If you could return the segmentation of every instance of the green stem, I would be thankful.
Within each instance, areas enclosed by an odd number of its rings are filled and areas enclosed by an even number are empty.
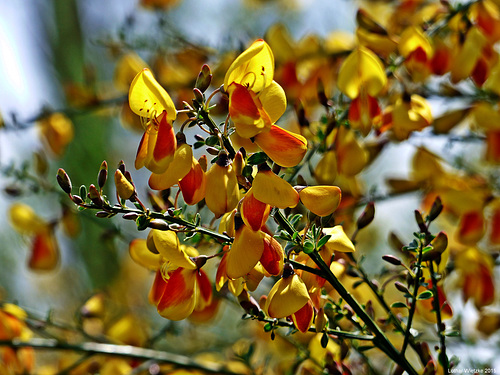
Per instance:
[[[215,373],[231,375],[236,375],[237,373],[228,370],[222,365],[211,363],[202,363],[185,356],[167,352],[126,345],[107,344],[94,342],[87,342],[79,344],[73,344],[53,339],[32,338],[32,339],[24,341],[16,339],[10,340],[0,340],[0,346],[6,346],[14,349],[28,347],[39,350],[49,350],[81,352],[91,355],[95,354],[141,360],[153,360],[160,363],[168,363],[181,368],[186,368],[195,369],[210,373]]]
[[[374,340],[375,336],[371,335],[362,335],[340,330],[329,329],[324,331],[329,334],[344,338],[358,340],[366,341],[370,341]],[[252,315],[252,319],[258,320],[258,321],[270,323],[274,325],[282,327],[295,328],[294,323],[282,320],[277,320],[258,316]],[[315,327],[311,326],[308,330],[310,332],[317,332]]]
[[[403,345],[401,351],[401,355],[404,356],[407,347],[410,339],[411,333],[410,332],[414,315],[416,310],[417,297],[420,284],[420,280],[422,276],[422,268],[421,268],[423,253],[423,247],[422,240],[420,240],[419,251],[418,257],[416,265],[417,271],[414,280],[412,300],[407,323],[407,328],[405,334]]]
[[[369,330],[374,334],[373,343],[385,353],[390,358],[411,375],[417,375],[416,371],[406,359],[405,357],[398,352],[379,327],[350,293],[331,271],[329,267],[317,252],[312,252],[309,255],[322,272],[322,276],[326,279],[366,325]],[[288,228],[292,228],[292,231],[288,233],[292,236],[294,231],[290,224],[286,225],[287,221],[280,210],[275,210],[273,214],[275,218],[280,224],[284,223],[283,228],[288,231]]]
[[[211,129],[214,134],[214,135],[220,133],[220,131],[215,123],[209,114],[206,110],[200,110],[199,113],[201,116],[205,124]],[[236,153],[228,137],[227,137],[222,134],[221,134],[224,146],[226,149],[230,158],[234,160]]]
[[[439,361],[443,367],[443,372],[448,374],[449,364],[448,358],[446,352],[446,345],[444,331],[444,325],[442,322],[441,309],[441,305],[438,292],[437,281],[434,271],[434,266],[432,260],[429,263],[429,269],[431,277],[432,284],[433,298],[433,307],[435,311],[436,317],[437,330],[440,341],[440,352],[438,357]]]

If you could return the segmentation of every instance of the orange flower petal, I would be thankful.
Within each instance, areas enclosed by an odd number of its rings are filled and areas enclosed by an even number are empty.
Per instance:
[[[307,332],[313,321],[314,315],[314,311],[312,303],[310,299],[304,306],[292,315],[292,319],[296,327],[299,331],[303,333]]]
[[[256,135],[255,142],[274,162],[284,167],[292,167],[298,164],[303,158],[307,150],[307,141],[303,136],[286,130],[276,125],[272,125],[269,131],[265,131]]]
[[[28,267],[33,270],[40,270],[44,271],[48,270],[52,270],[59,264],[59,251],[55,237],[52,230],[48,229],[47,230],[35,235],[30,257],[28,264]]]
[[[245,224],[253,230],[256,231],[260,230],[267,220],[270,212],[270,206],[267,204],[260,201],[255,198],[253,192],[253,188],[250,188],[243,199],[240,208],[241,215],[243,220]]]
[[[277,240],[276,240],[271,236],[265,233],[263,239],[264,245],[264,249],[261,257],[260,262],[266,271],[271,275],[278,276],[283,270],[284,256],[284,252],[282,247]]]
[[[193,311],[196,305],[199,291],[196,287],[196,279],[198,272],[197,270],[178,268],[176,270],[169,274],[169,278],[166,281],[163,290],[163,292],[158,301],[157,308],[160,315],[171,320],[181,320],[187,318]]]

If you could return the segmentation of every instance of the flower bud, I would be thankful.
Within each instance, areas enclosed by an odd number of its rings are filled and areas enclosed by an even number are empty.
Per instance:
[[[125,200],[129,199],[133,196],[135,192],[135,188],[133,185],[124,175],[119,169],[117,169],[114,176],[116,189],[118,194],[120,198]]]
[[[105,161],[103,161],[100,167],[100,171],[99,169],[97,180],[99,188],[102,189],[104,186],[107,180],[108,173],[108,169],[107,162]]]
[[[196,80],[195,87],[197,89],[202,93],[206,91],[210,85],[212,78],[210,67],[206,64],[205,63],[202,67],[200,72]]]
[[[374,203],[375,202],[369,202],[365,208],[365,209],[357,221],[357,226],[358,230],[362,229],[368,225],[373,221],[375,212]]]
[[[394,256],[390,255],[383,255],[382,258],[385,261],[391,264],[398,266],[402,264],[401,260],[398,258]]]
[[[57,181],[62,190],[66,193],[69,194],[71,193],[72,187],[71,181],[67,173],[61,168],[60,167],[57,173]]]
[[[103,199],[101,195],[93,183],[89,187],[88,197],[90,198],[95,205],[101,207],[103,204]]]

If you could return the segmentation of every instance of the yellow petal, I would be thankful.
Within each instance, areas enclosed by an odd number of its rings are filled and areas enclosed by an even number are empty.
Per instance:
[[[428,59],[432,56],[433,50],[429,39],[423,32],[419,27],[414,26],[410,26],[403,31],[401,38],[398,45],[398,49],[402,57],[406,57],[418,48],[422,48],[426,54]]]
[[[125,177],[121,171],[121,170],[117,169],[115,172],[114,176],[115,186],[118,194],[120,198],[126,200],[130,198],[135,192],[135,188],[131,182]]]
[[[188,144],[184,144],[179,147],[176,150],[172,161],[164,172],[160,174],[152,173],[149,180],[149,185],[152,189],[161,190],[169,188],[178,183],[180,179],[185,177],[191,169],[193,163],[192,148]]]
[[[349,238],[345,233],[341,225],[338,225],[331,228],[323,228],[323,234],[331,236],[327,242],[324,246],[330,251],[349,252],[354,252],[355,248],[352,242]]]
[[[257,174],[253,182],[253,194],[256,199],[267,204],[284,209],[288,207],[295,207],[299,200],[299,195],[293,187],[287,182],[279,177],[273,172],[270,170],[260,170]]]
[[[272,82],[274,74],[274,57],[268,44],[264,40],[260,39],[254,42],[251,46],[236,58],[227,71],[224,81],[224,88],[227,89],[231,83],[235,82],[242,85],[247,85],[253,92],[258,93]]]
[[[150,233],[153,239],[155,247],[160,254],[167,260],[176,266],[191,269],[195,269],[196,267],[195,263],[191,260],[187,254],[181,249],[179,240],[176,233],[172,231],[164,231],[152,229]]]
[[[349,97],[353,99],[359,96],[361,90],[365,90],[369,96],[376,97],[387,83],[387,78],[382,63],[378,57],[368,49],[363,47],[359,47],[348,56],[340,68],[338,79],[338,86],[341,91]]]
[[[197,302],[199,294],[199,288],[197,288],[197,270],[181,268],[178,268],[170,274],[164,285],[162,295],[161,295],[157,304],[157,309],[160,315],[171,320],[181,320],[187,318],[193,311]]]
[[[266,111],[269,116],[271,123],[274,123],[282,116],[286,109],[287,105],[286,96],[285,92],[281,86],[277,82],[273,80],[262,92],[259,96],[259,98],[265,111]]]
[[[149,69],[144,69],[137,74],[131,84],[129,92],[129,105],[133,112],[142,117],[150,118],[159,116],[163,111],[167,111],[167,119],[170,124],[176,119],[176,111],[175,106],[169,95],[161,85],[156,80]]]
[[[145,239],[136,239],[131,241],[129,245],[129,253],[133,261],[142,266],[150,270],[155,270],[159,269],[161,262],[162,258],[162,254],[155,254],[150,251],[147,246]]]
[[[25,204],[21,203],[15,203],[10,206],[9,213],[9,219],[10,223],[15,230],[22,234],[30,234],[37,233],[42,231],[46,228],[47,224],[39,217],[31,207]]]
[[[235,239],[227,256],[227,263],[226,268],[227,276],[232,279],[236,279],[245,275],[253,269],[261,257],[264,250],[263,232],[259,231],[253,231],[241,222],[239,227],[236,231]]]
[[[484,47],[488,42],[486,36],[476,27],[471,27],[467,33],[465,41],[454,60],[453,66],[452,66],[450,78],[452,83],[456,83],[470,76],[478,60],[482,56]]]
[[[314,176],[317,181],[322,184],[333,184],[337,176],[337,158],[335,150],[330,150],[323,154],[322,158],[318,162],[314,171]]]
[[[306,285],[297,274],[292,274],[294,275],[285,278],[281,278],[272,288],[267,298],[265,308],[269,316],[275,318],[283,318],[292,315],[303,307],[309,300],[309,296]]]
[[[298,193],[301,201],[306,207],[309,210],[313,213],[319,216],[327,216],[334,212],[339,206],[341,198],[341,191],[339,187],[335,186],[310,186],[303,189]]]
[[[218,217],[234,209],[239,201],[240,197],[237,179],[235,172],[232,165],[226,156],[227,163],[221,159],[220,155],[218,162],[212,165],[212,166],[206,175],[206,180],[207,188],[205,196],[205,201],[209,209]],[[220,161],[222,165],[218,165]]]

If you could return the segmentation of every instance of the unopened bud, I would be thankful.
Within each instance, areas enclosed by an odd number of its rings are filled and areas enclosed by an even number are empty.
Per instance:
[[[374,203],[375,202],[369,202],[360,216],[357,221],[357,226],[358,230],[362,229],[368,225],[373,221],[375,212]]]
[[[210,85],[212,80],[212,76],[210,68],[206,63],[202,67],[200,72],[196,80],[195,87],[197,89],[201,91],[202,93],[206,91]]]
[[[315,323],[315,329],[317,333],[322,332],[324,329],[328,320],[327,319],[323,310],[323,308],[320,308],[316,316]]]
[[[110,217],[110,213],[106,211],[99,211],[94,215],[98,218],[106,218]]]
[[[421,232],[426,233],[427,233],[428,230],[426,226],[420,211],[416,210],[414,211],[415,215],[415,219],[419,228]]]
[[[320,80],[318,80],[317,87],[317,93],[320,104],[327,108],[330,107],[330,104],[327,97],[325,93],[324,86],[323,82]]]
[[[150,228],[155,229],[165,231],[169,229],[169,225],[164,221],[160,219],[154,219],[149,222],[149,227],[152,227]]]
[[[126,200],[126,199],[130,199],[134,194],[135,193],[135,189],[133,185],[124,175],[121,171],[120,169],[117,169],[114,176],[115,184],[117,192],[120,198]]]
[[[400,282],[398,281],[397,280],[394,284],[394,285],[399,291],[403,293],[410,294],[410,293],[406,286]]]
[[[99,169],[97,180],[99,188],[103,188],[107,180],[108,173],[108,169],[107,162],[105,161],[103,161],[100,167],[100,171]]]
[[[118,165],[117,168],[118,169],[123,173],[125,173],[126,169],[126,168],[125,164],[123,160],[121,160]]]
[[[219,150],[217,148],[211,147],[207,147],[206,149],[207,153],[212,154],[210,155],[214,155],[214,156],[219,154]]]
[[[442,211],[443,209],[443,205],[441,200],[439,196],[438,196],[434,201],[428,216],[428,221],[432,221],[436,219]]]
[[[71,194],[72,186],[71,181],[67,173],[61,168],[59,168],[57,174],[57,181],[62,190],[67,194]]]
[[[72,194],[71,199],[75,204],[79,205],[84,203],[83,199],[78,195],[73,195]]]
[[[195,96],[195,101],[201,104],[204,102],[204,98],[203,94],[198,88],[194,88],[193,90],[194,98]]]
[[[243,172],[243,168],[245,167],[245,163],[243,155],[243,153],[239,150],[236,154],[234,159],[233,162],[233,167],[237,176],[241,176]]]
[[[398,258],[394,256],[390,255],[383,255],[382,258],[385,261],[391,264],[398,266],[402,264],[402,261]]]
[[[103,199],[101,195],[98,190],[94,184],[91,184],[89,187],[88,197],[90,198],[95,205],[101,207],[103,204]]]
[[[123,219],[127,220],[131,220],[135,221],[140,215],[136,213],[130,212],[132,213],[127,213],[122,216]]]
[[[241,294],[238,296],[238,300],[240,304],[241,307],[249,314],[255,316],[259,315],[260,309],[260,307],[256,300],[245,290],[243,290]]]

